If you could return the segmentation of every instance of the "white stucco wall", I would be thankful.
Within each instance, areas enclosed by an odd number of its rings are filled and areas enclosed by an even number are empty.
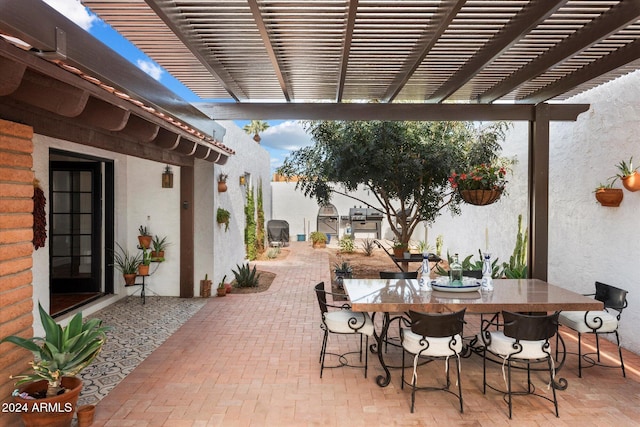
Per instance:
[[[623,346],[637,353],[640,349],[640,336],[634,333],[633,325],[640,322],[640,292],[638,256],[640,252],[640,230],[636,213],[640,210],[640,192],[633,193],[623,189],[624,199],[619,207],[602,207],[595,200],[593,191],[597,184],[618,173],[615,165],[634,156],[634,165],[640,165],[640,145],[637,140],[640,133],[640,72],[635,72],[573,98],[566,102],[591,104],[590,110],[580,115],[576,123],[553,123],[551,127],[552,144],[550,148],[551,166],[550,172],[549,251],[549,281],[582,293],[593,293],[595,280],[628,290],[628,307],[622,315],[621,330]],[[616,187],[623,188],[619,180]]]

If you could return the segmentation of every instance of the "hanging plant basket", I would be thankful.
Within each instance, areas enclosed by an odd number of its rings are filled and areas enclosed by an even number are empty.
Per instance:
[[[596,191],[595,196],[597,200],[602,206],[611,207],[618,207],[623,199],[623,193],[622,189],[607,188],[603,188]]]
[[[640,175],[638,172],[634,172],[633,174],[622,177],[622,182],[624,187],[628,190],[632,192],[634,192],[640,190]]]
[[[502,194],[502,190],[461,190],[460,194],[462,198],[465,202],[473,205],[482,206],[491,204],[495,202],[500,198]]]

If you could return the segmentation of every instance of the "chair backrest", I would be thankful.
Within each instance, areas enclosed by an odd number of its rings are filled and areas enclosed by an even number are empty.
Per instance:
[[[417,271],[413,272],[398,272],[380,271],[379,274],[381,279],[417,279],[418,273]]]
[[[619,311],[620,313],[627,305],[626,296],[628,292],[624,290],[596,281],[595,284],[596,289],[595,298],[596,299],[604,303],[604,308],[611,308]]]
[[[470,277],[478,279],[482,279],[482,270],[463,270],[463,276]]]
[[[560,312],[556,312],[549,315],[529,315],[504,311],[502,313],[504,321],[504,335],[519,340],[533,341],[544,340],[548,340],[556,334],[558,329],[558,319]]]
[[[324,282],[321,282],[314,286],[319,306],[321,313],[326,313],[328,310],[327,305],[326,292],[324,288]]]
[[[409,313],[411,321],[411,331],[416,334],[426,337],[447,337],[462,333],[464,324],[464,318],[466,307],[458,312],[441,314],[442,313],[423,313],[410,310]]]

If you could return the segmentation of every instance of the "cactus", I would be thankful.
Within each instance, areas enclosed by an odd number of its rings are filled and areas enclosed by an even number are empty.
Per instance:
[[[522,213],[518,217],[518,232],[516,238],[516,242],[514,250],[509,260],[509,263],[503,263],[503,276],[510,279],[521,278],[527,278],[528,274],[527,261],[528,233],[528,230],[522,230]]]

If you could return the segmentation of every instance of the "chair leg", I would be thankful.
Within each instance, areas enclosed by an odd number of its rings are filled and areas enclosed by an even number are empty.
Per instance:
[[[403,347],[402,356],[402,362],[401,381],[401,389],[404,389],[405,377],[405,354],[406,352]]]
[[[578,333],[578,366],[579,378],[581,378],[582,362],[581,343],[581,333]]]
[[[556,417],[559,417],[558,404],[556,394],[556,389],[553,385],[553,381],[554,371],[552,362],[551,358],[548,358],[547,363],[548,361],[549,375],[549,380],[550,382],[553,395],[553,402],[554,404]]]
[[[487,385],[486,378],[486,348],[483,352],[483,394],[486,394],[486,389]]]
[[[320,378],[322,378],[323,373],[325,356],[328,337],[328,331],[325,330],[325,332],[321,351],[320,364],[321,362]]]
[[[508,366],[508,383],[507,387],[508,395],[508,403],[509,415],[509,419],[512,419],[512,387],[511,362],[510,358],[507,362]]]
[[[599,363],[601,362],[600,357],[600,353],[599,338],[599,334],[596,333],[595,335],[596,341],[597,361]]]
[[[460,403],[460,412],[463,413],[463,399],[462,395],[461,378],[461,362],[459,357],[456,357],[457,373],[458,391],[458,395]]]
[[[615,334],[617,342],[618,349],[621,366],[623,377],[627,378],[626,377],[625,367],[624,365],[622,353],[618,331],[616,329]]]
[[[417,379],[415,373],[415,369],[414,369],[412,377],[412,386],[411,405],[411,413],[413,413],[414,412],[415,396],[417,384]]]
[[[368,347],[369,349],[368,340],[368,336],[366,336],[365,341],[365,350],[364,348],[365,358],[364,377],[367,378],[368,366]]]

